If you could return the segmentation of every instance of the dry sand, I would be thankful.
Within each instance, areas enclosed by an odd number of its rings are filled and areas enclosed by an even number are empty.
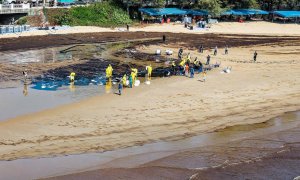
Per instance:
[[[233,70],[231,74],[220,74],[221,68],[208,73],[207,82],[201,82],[198,73],[194,79],[183,77],[164,78],[153,81],[150,86],[145,85],[132,89],[125,89],[124,95],[120,96],[109,94],[82,101],[74,104],[66,105],[34,114],[23,116],[0,123],[0,160],[10,160],[20,158],[101,151],[110,150],[162,140],[175,140],[238,124],[248,124],[265,121],[288,111],[300,110],[300,74],[299,43],[292,46],[270,46],[235,48],[229,49],[229,55],[220,54],[216,57],[212,56],[212,62],[222,61],[222,67],[232,66]],[[254,50],[258,50],[258,63],[250,62]],[[153,51],[156,47],[150,46],[142,51]],[[200,55],[194,52],[202,61],[207,54]]]
[[[262,21],[255,21],[253,22],[247,22],[243,23],[233,22],[222,22],[217,24],[213,24],[210,29],[196,29],[192,31],[187,29],[181,24],[173,24],[175,23],[167,24],[146,24],[139,26],[130,28],[130,31],[134,32],[138,31],[151,32],[161,32],[184,33],[193,33],[197,34],[210,33],[233,34],[250,34],[271,35],[294,36],[300,36],[300,24],[284,24],[274,23]],[[51,35],[56,34],[88,33],[97,32],[116,32],[125,31],[125,27],[113,28],[106,28],[87,26],[76,26],[65,29],[53,31],[38,30],[34,31],[24,32],[16,34],[8,34],[0,35],[0,38],[10,38],[24,36]]]

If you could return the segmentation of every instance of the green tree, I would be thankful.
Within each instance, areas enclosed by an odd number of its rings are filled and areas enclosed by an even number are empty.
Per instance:
[[[300,5],[300,0],[284,0],[286,5],[287,9],[293,10],[297,10],[298,9],[299,11]]]
[[[222,9],[220,5],[221,4],[219,0],[199,0],[197,4],[198,8],[207,10],[209,11],[211,15],[215,16],[219,16],[222,11]]]

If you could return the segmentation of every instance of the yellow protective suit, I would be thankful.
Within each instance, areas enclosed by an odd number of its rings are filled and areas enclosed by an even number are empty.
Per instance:
[[[75,79],[76,74],[73,72],[71,72],[70,75],[70,80],[72,83]]]
[[[187,56],[187,60],[190,61],[191,61],[191,57],[189,53]]]
[[[127,77],[125,73],[122,79],[122,83],[125,88],[126,85]]]
[[[185,63],[186,63],[186,59],[182,59],[182,61],[178,64],[183,67],[184,67]]]
[[[132,71],[131,74],[132,80],[134,85],[135,79],[136,77],[135,72]]]
[[[148,79],[151,79],[152,70],[152,66],[150,65],[148,66],[146,66],[147,73],[148,77]]]
[[[130,69],[132,70],[131,74],[133,79],[133,83],[134,85],[138,72],[139,71],[135,68]]]
[[[174,61],[172,61],[172,66],[175,67],[176,65]]]
[[[113,69],[111,65],[109,65],[106,69],[106,78],[111,78],[112,77]]]

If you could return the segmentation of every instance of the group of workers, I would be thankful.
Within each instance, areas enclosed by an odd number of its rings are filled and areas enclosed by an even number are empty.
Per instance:
[[[193,61],[189,52],[184,58],[183,53],[183,48],[180,48],[178,52],[178,57],[179,63],[177,66],[174,60],[171,63],[171,70],[173,75],[183,75],[190,78],[194,78],[195,73],[196,69],[198,73],[202,75],[202,79],[204,83],[206,79],[206,71],[204,68],[202,62],[196,57]],[[123,88],[126,87],[132,88],[135,84],[137,80],[138,73],[138,69],[136,68],[130,68],[131,71],[130,74],[124,74],[119,83],[118,86],[119,95],[123,94],[122,93]],[[106,73],[107,83],[111,83],[111,79],[113,74],[113,69],[110,63],[106,69]],[[146,82],[151,80],[152,72],[152,67],[153,66],[149,65],[145,67],[146,73]],[[75,72],[71,72],[70,76],[70,82],[74,82],[76,76]],[[206,59],[206,61],[205,65],[210,65],[210,62],[211,58],[209,54]],[[202,53],[204,52],[204,48],[202,44],[199,48],[199,52]],[[216,56],[218,52],[218,48],[217,45],[214,49],[214,55]],[[253,58],[254,62],[256,61],[257,55],[258,55],[256,51],[255,50]],[[229,54],[228,53],[228,47],[226,44],[225,49],[225,55]],[[219,67],[220,64],[217,63],[213,65],[215,67]]]
[[[183,57],[183,52],[182,48],[180,48],[178,54],[178,58],[180,61],[178,68],[179,69],[179,75],[184,75],[187,77],[194,78],[196,68],[197,70],[198,68],[198,73],[202,75],[204,81],[205,81],[206,75],[206,70],[205,72],[203,66],[202,62],[196,57],[193,61],[189,52],[186,56],[187,57]],[[174,61],[172,63],[173,76],[174,75],[178,74],[176,71],[176,65]],[[209,64],[210,58],[210,56],[209,56],[206,64]]]
[[[121,79],[118,85],[118,90],[120,96],[124,87],[132,88],[134,85],[138,85],[139,84],[135,82],[137,82],[138,70],[137,68],[131,68],[131,71],[129,75],[128,75],[125,73]],[[108,81],[111,81],[112,73],[113,69],[112,69],[111,65],[109,65],[106,70],[106,76],[108,79]],[[148,81],[151,80],[152,71],[152,67],[153,66],[150,65],[146,66],[147,78]]]

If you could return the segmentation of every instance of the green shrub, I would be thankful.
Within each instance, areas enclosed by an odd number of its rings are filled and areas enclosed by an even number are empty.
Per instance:
[[[105,2],[101,3],[98,3],[87,6],[81,7],[73,7],[58,15],[54,17],[56,23],[61,25],[82,26],[92,26],[111,27],[115,27],[119,25],[130,24],[132,23],[131,18],[130,20],[129,16],[122,8],[115,4],[111,2]]]
[[[19,25],[23,25],[27,23],[27,17],[25,16],[26,17],[22,17],[17,20],[17,24]]]

